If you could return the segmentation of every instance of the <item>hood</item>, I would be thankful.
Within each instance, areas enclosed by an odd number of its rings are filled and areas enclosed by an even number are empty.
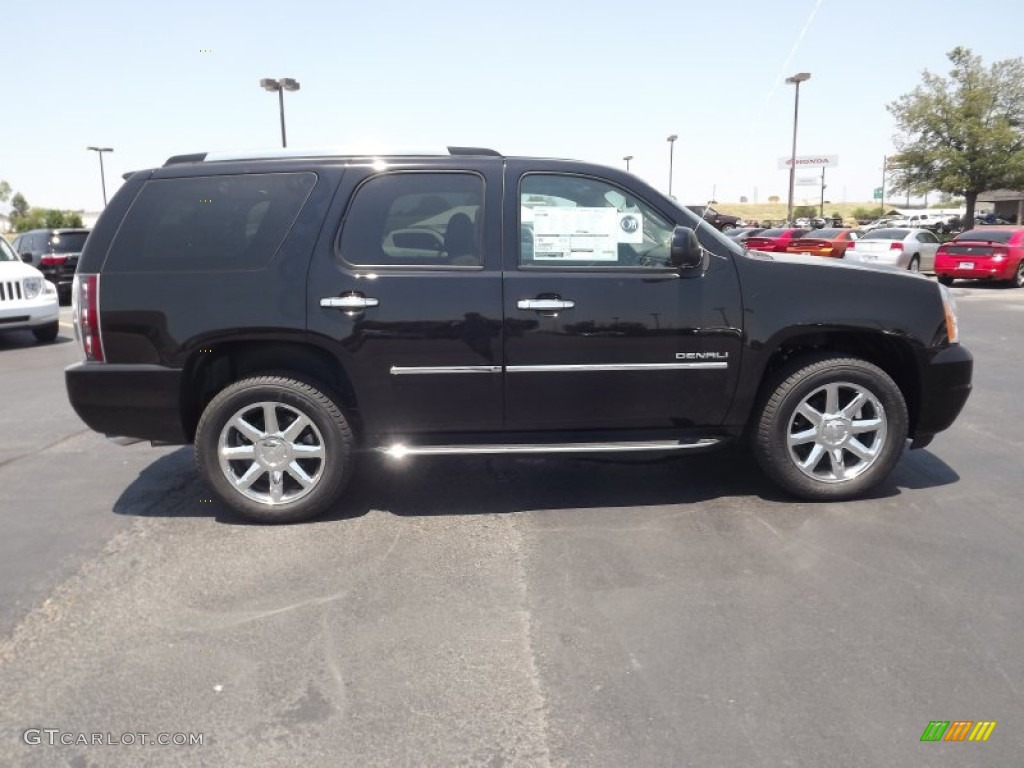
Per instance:
[[[831,259],[778,252],[774,253],[762,252],[752,250],[747,253],[748,257],[764,260],[803,265],[823,269],[835,269],[859,271],[882,272],[893,274],[902,275],[908,278],[930,280],[927,276],[917,272],[913,272],[899,267],[871,262],[856,262],[839,259]]]
[[[0,261],[0,279],[21,279],[31,277],[43,277],[42,273],[37,269],[26,263],[19,261]]]

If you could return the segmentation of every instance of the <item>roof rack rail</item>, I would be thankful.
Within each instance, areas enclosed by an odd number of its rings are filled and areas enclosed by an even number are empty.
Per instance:
[[[208,153],[204,152],[198,153],[184,154],[172,156],[168,158],[164,165],[170,165],[203,161]]]
[[[205,152],[177,155],[167,158],[164,166],[198,162],[211,162],[233,160],[281,159],[307,157],[333,157],[414,156],[432,156],[448,154],[454,156],[486,156],[501,157],[500,153],[493,149],[477,147],[450,146],[426,148],[380,148],[376,150],[335,148],[294,149],[278,148],[259,150],[246,150],[234,152]]]
[[[501,157],[501,154],[497,151],[489,148],[471,147],[449,146],[448,148],[450,155],[472,155],[495,156]]]

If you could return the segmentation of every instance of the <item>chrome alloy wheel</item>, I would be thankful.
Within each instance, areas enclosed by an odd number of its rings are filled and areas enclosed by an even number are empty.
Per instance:
[[[248,499],[270,506],[297,501],[313,491],[322,478],[326,459],[326,452],[323,436],[311,419],[294,407],[278,402],[257,402],[241,408],[228,420],[220,433],[218,444],[219,464],[224,475],[233,488]]]
[[[817,481],[827,483],[842,483],[856,478],[876,463],[886,443],[887,421],[885,411],[877,397],[862,385],[845,382],[831,382],[816,389],[804,398],[794,410],[787,427],[787,441],[790,458],[802,473]]]

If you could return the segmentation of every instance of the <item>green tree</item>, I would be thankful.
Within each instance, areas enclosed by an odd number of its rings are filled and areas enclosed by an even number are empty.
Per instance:
[[[986,190],[1005,187],[1018,188],[1024,183],[1024,58],[1005,59],[985,68],[980,57],[962,46],[946,54],[953,65],[948,78],[924,70],[921,85],[886,106],[896,121],[898,132],[894,139],[899,152],[894,159],[893,185],[898,192],[926,188],[965,197],[966,221],[972,221],[978,194]]]
[[[0,202],[6,202],[10,197],[12,191],[9,183],[4,180],[0,180]]]
[[[814,206],[808,205],[794,206],[793,213],[794,218],[813,218],[817,215],[818,209]]]
[[[22,194],[19,192],[14,194],[13,198],[11,199],[12,215],[12,219],[15,217],[26,216],[29,210],[29,204]]]
[[[868,221],[874,219],[876,216],[878,210],[873,207],[867,207],[861,206],[856,208],[852,212],[851,216],[859,221],[863,220]]]

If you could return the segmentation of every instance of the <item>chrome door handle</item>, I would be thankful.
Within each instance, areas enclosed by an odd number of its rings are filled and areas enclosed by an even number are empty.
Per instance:
[[[378,298],[367,297],[359,295],[350,294],[343,296],[324,297],[320,299],[320,306],[327,308],[334,308],[351,311],[356,310],[360,310],[380,305]]]
[[[557,311],[565,309],[570,309],[575,306],[575,302],[571,300],[551,299],[524,299],[517,302],[518,309],[541,311]]]

